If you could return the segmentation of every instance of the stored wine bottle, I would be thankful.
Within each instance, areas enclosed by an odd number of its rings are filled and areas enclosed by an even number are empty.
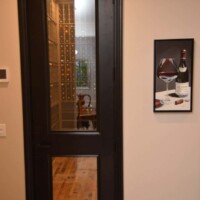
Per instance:
[[[182,49],[181,52],[180,63],[178,67],[178,77],[176,79],[176,94],[181,97],[187,96],[189,92],[189,74],[187,64],[186,66],[187,51],[186,49]]]

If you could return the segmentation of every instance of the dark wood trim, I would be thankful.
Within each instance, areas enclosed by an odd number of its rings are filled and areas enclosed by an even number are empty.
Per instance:
[[[115,136],[116,150],[115,160],[116,166],[115,176],[116,178],[115,182],[116,184],[115,199],[119,200],[123,200],[124,199],[123,180],[123,86],[123,34],[123,0],[115,0],[115,35],[115,68],[115,87],[114,85],[115,91],[115,105],[114,109],[115,113],[115,124],[116,124],[115,128],[116,138]]]
[[[20,37],[21,64],[22,82],[23,104],[24,133],[25,164],[26,186],[26,200],[34,200],[35,198],[34,194],[36,193],[34,191],[35,189],[33,176],[35,175],[33,167],[34,163],[32,147],[31,126],[31,118],[32,114],[31,105],[31,89],[30,81],[31,83],[30,70],[30,61],[29,36],[29,32],[27,16],[28,11],[27,6],[27,0],[18,0],[19,23]],[[115,153],[116,151],[115,158],[116,168],[115,175],[116,179],[115,180],[116,185],[115,190],[115,200],[123,200],[123,134],[122,136],[123,128],[122,120],[123,116],[123,112],[122,108],[123,102],[122,95],[123,97],[122,86],[122,45],[122,25],[123,5],[122,7],[123,0],[115,0],[113,2],[115,9],[115,56],[114,60],[115,64],[115,102],[115,135]]]
[[[32,147],[31,126],[31,106],[30,75],[30,66],[29,59],[30,61],[29,48],[28,31],[27,10],[27,4],[26,0],[18,0],[19,25],[20,37],[20,50],[21,66],[22,88],[22,94],[23,108],[24,140],[24,144],[25,166],[25,170],[26,192],[26,199],[29,200],[34,200],[34,185],[33,178],[34,174],[33,169],[33,156]]]

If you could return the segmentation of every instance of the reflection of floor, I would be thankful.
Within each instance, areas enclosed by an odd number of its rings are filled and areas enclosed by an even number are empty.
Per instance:
[[[96,157],[54,157],[53,160],[52,173],[53,177],[53,200],[97,200],[97,161]]]

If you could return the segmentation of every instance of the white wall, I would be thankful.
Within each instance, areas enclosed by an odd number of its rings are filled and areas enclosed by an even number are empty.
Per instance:
[[[200,14],[199,10],[200,4],[199,0],[128,0],[124,0],[124,160],[125,200],[200,200],[200,125],[200,106],[199,104],[200,92],[198,88],[198,74],[200,74],[200,60],[197,58],[200,50],[200,34],[199,22]],[[11,79],[9,85],[4,85],[0,84],[0,123],[7,123],[7,138],[0,138],[0,200],[25,200],[23,140],[21,94],[20,65],[17,11],[17,0],[1,0],[0,13],[0,66],[8,65],[11,75]],[[193,113],[152,113],[153,88],[153,39],[182,38],[195,38],[194,73],[194,109]]]
[[[200,94],[199,86],[200,62],[199,58],[200,46],[200,28],[199,24],[200,12],[200,0],[124,0],[124,148],[125,200],[200,200],[200,150],[200,106],[199,102]],[[153,43],[154,39],[169,39],[172,38],[195,38],[194,67],[194,91],[193,105],[194,111],[191,113],[153,113],[152,109],[153,93]]]
[[[0,200],[25,200],[24,171],[24,157],[23,146],[22,111],[21,86],[20,68],[19,45],[18,23],[17,8],[17,0],[1,0],[0,9],[0,66],[7,66],[10,71],[10,81],[8,85],[0,83],[0,123],[6,123],[7,127],[7,138],[0,138]]]

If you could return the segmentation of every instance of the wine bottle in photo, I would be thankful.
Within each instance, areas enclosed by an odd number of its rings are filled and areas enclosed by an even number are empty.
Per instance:
[[[176,79],[176,86],[175,91],[176,89],[176,94],[181,97],[184,97],[188,95],[189,91],[189,73],[188,68],[186,64],[187,55],[187,51],[186,49],[182,49],[181,51],[180,62],[178,68],[178,77]]]

